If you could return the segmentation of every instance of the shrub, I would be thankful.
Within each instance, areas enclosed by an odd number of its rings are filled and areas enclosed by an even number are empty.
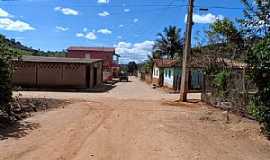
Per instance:
[[[8,59],[5,58],[0,56],[0,110],[9,114],[10,112],[10,108],[9,103],[10,103],[12,99],[12,95],[11,78],[11,72],[9,64]]]
[[[253,99],[253,105],[255,106],[256,110],[253,109],[255,112],[257,116],[256,116],[259,121],[263,126],[263,130],[269,137],[270,135],[270,37],[268,37],[256,44],[254,46],[248,53],[247,62],[249,65],[249,71],[248,73],[251,79],[256,85],[258,89],[258,91]]]
[[[216,87],[217,87],[218,91],[218,95],[222,97],[226,98],[226,94],[227,84],[228,79],[230,76],[230,72],[225,70],[222,71],[216,74],[214,79],[213,82]]]

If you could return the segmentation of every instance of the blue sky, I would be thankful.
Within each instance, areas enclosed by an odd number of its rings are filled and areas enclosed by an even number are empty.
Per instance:
[[[101,46],[116,47],[118,52],[121,56],[121,62],[125,63],[132,60],[139,62],[143,61],[150,52],[157,33],[162,31],[166,26],[175,25],[185,30],[185,16],[187,9],[183,5],[187,5],[187,0],[4,0],[0,1],[0,32],[10,38],[14,38],[26,45],[37,49],[48,50],[62,50],[72,45],[81,46]],[[194,13],[195,17],[194,21],[198,23],[194,24],[193,37],[208,27],[209,23],[211,23],[217,18],[227,17],[233,20],[237,17],[242,17],[242,9],[222,9],[217,7],[243,8],[240,1],[234,0],[196,0],[195,5],[205,8],[209,8],[209,12],[200,12],[196,7]]]

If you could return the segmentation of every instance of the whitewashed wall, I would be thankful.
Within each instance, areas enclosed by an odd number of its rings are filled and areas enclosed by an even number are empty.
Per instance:
[[[153,69],[153,78],[159,79],[159,77],[160,71],[158,67],[154,66]]]
[[[164,71],[164,75],[163,73],[164,79],[164,86],[171,88],[173,88],[174,78],[174,68],[165,68]]]

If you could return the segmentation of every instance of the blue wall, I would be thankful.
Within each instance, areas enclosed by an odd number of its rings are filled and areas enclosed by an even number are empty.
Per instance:
[[[164,75],[163,73],[164,79],[164,86],[166,86],[170,88],[177,87],[175,86],[177,82],[175,82],[178,76],[180,81],[181,78],[182,70],[178,67],[176,68],[164,68]],[[192,69],[191,74],[190,86],[191,88],[189,89],[201,89],[203,81],[203,70],[201,69]]]

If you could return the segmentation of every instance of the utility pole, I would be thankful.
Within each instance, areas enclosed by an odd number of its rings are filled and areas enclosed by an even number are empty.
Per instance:
[[[188,54],[190,54],[191,48],[191,38],[192,34],[193,18],[193,14],[194,0],[189,0],[188,11],[186,26],[185,40],[182,64],[182,71],[181,82],[180,97],[180,101],[185,102],[187,101],[188,83],[188,71],[187,66]]]

